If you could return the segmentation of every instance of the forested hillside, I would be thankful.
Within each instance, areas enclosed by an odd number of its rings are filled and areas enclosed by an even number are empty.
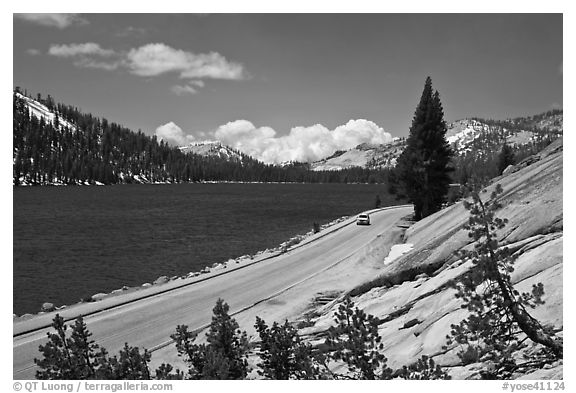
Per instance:
[[[403,149],[404,140],[378,147],[359,147],[346,152],[338,152],[331,157],[324,159],[322,169],[315,163],[293,163],[282,166],[265,164],[226,146],[227,154],[204,154],[202,150],[172,147],[139,130],[135,132],[119,124],[85,113],[73,106],[58,103],[49,95],[45,98],[39,95],[33,99],[18,89],[14,90],[13,107],[13,185],[61,185],[139,183],[168,183],[214,181],[253,182],[361,183],[390,183],[396,159]],[[553,110],[534,116],[503,120],[467,119],[448,124],[451,146],[456,153],[452,160],[454,170],[451,175],[453,183],[465,184],[471,179],[490,179],[500,174],[504,167],[540,151],[563,133],[563,110]],[[345,165],[340,162],[328,166],[333,160],[350,161]],[[220,145],[203,146],[203,148],[223,149]],[[390,191],[395,193],[395,187],[391,184]],[[503,157],[503,145],[508,155]]]
[[[500,175],[507,165],[518,163],[527,157],[538,153],[555,140],[562,136],[563,130],[563,110],[553,110],[534,116],[503,120],[480,119],[478,118],[461,120],[465,127],[472,131],[472,137],[465,143],[461,140],[452,144],[453,148],[457,153],[452,160],[455,170],[452,175],[454,182],[465,184],[472,178],[487,180]],[[453,122],[450,127],[455,127]]]
[[[58,103],[50,96],[44,98],[40,95],[33,99],[16,87],[13,97],[13,185],[75,185],[133,183],[167,183],[213,181],[258,182],[311,182],[380,183],[388,180],[389,171],[354,168],[338,171],[313,172],[307,164],[294,164],[282,167],[265,164],[237,151],[241,159],[231,161],[223,157],[188,154],[140,131],[135,132],[121,125],[79,110],[75,107]]]

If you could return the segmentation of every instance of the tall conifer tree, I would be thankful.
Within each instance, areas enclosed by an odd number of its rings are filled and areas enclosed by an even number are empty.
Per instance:
[[[510,165],[514,165],[516,162],[514,152],[512,148],[506,143],[504,143],[498,157],[498,163],[497,161],[498,169],[498,174],[502,174],[506,168]]]
[[[438,91],[433,92],[431,78],[427,77],[421,98],[415,112],[406,147],[404,151],[398,159],[397,166],[398,174],[405,193],[415,207],[415,219],[419,220],[439,210],[448,191],[450,180],[449,173],[454,169],[448,166],[453,153],[445,137],[446,131],[443,110]]]

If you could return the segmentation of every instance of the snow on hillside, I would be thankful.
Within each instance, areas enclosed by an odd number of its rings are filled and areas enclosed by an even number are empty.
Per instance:
[[[497,122],[490,120],[483,121],[475,119],[464,119],[448,124],[446,138],[458,154],[471,151],[473,144],[482,146],[486,146],[490,143],[500,145],[506,139],[506,143],[519,146],[528,144],[538,140],[545,134],[561,135],[563,131],[563,114],[547,112],[540,115],[526,117]]]
[[[563,123],[562,113],[546,113],[535,116],[515,119],[507,121],[511,129],[495,124],[491,125],[490,121],[485,122],[475,119],[463,119],[447,124],[446,139],[457,155],[475,150],[488,150],[500,147],[504,137],[509,144],[520,146],[528,144],[542,136],[542,132],[551,132],[557,135],[562,133]],[[404,149],[406,139],[394,138],[392,142],[382,145],[375,145],[363,144],[349,150],[338,152],[329,157],[312,163],[311,168],[316,171],[329,170],[339,170],[352,167],[375,168],[387,168],[394,167],[397,159]]]
[[[355,166],[366,167],[371,157],[370,151],[362,150],[355,148],[345,152],[344,154],[334,157],[330,159],[317,162],[313,163],[313,171],[338,170]]]
[[[489,131],[489,127],[487,125],[476,120],[463,119],[455,122],[448,125],[448,130],[446,134],[446,138],[449,144],[453,144],[462,145],[469,143],[478,137],[482,131]]]
[[[353,167],[376,168],[389,168],[395,166],[397,158],[403,150],[405,141],[396,137],[392,142],[385,144],[377,145],[364,143],[344,152],[339,152],[328,158],[311,163],[311,169],[315,171],[332,170],[338,170]]]
[[[191,153],[207,157],[210,156],[215,156],[231,161],[242,161],[242,156],[238,152],[227,146],[222,144],[220,141],[199,141],[197,142],[191,142],[189,145],[180,147],[178,148],[184,153]]]
[[[56,114],[50,110],[47,106],[29,97],[27,97],[19,93],[16,93],[19,98],[23,99],[28,108],[29,108],[30,114],[35,116],[39,118],[43,118],[47,121],[53,124]],[[71,130],[75,131],[77,129],[75,125],[59,117],[60,127],[67,127]]]

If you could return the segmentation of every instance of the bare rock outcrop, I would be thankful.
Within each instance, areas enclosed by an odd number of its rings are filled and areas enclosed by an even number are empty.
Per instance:
[[[395,368],[411,362],[423,355],[431,356],[437,364],[447,368],[452,377],[458,379],[480,379],[480,372],[491,366],[481,362],[465,365],[457,355],[458,348],[444,348],[452,324],[457,324],[466,317],[468,312],[460,307],[462,302],[455,297],[455,290],[448,284],[471,268],[471,262],[458,260],[455,254],[456,250],[473,248],[471,241],[463,227],[470,215],[460,202],[416,223],[405,232],[404,241],[413,245],[413,249],[382,268],[381,273],[390,285],[381,285],[384,280],[371,286],[365,286],[364,293],[355,292],[355,305],[382,320],[379,330],[389,366]],[[519,292],[529,292],[534,284],[544,284],[544,303],[529,312],[544,325],[551,326],[558,335],[562,337],[563,325],[563,197],[562,178],[563,174],[562,143],[561,138],[530,160],[523,161],[506,175],[496,178],[483,195],[487,198],[499,182],[505,191],[501,196],[502,207],[496,216],[506,218],[510,221],[498,234],[500,245],[509,247],[516,255],[515,269],[511,277],[512,283]],[[336,301],[331,307],[322,309],[322,314],[313,325],[300,330],[302,334],[312,339],[320,337],[333,321],[333,314],[340,304]],[[524,370],[512,377],[528,376],[532,379],[562,378],[563,365],[560,361],[541,370]],[[535,350],[533,344],[523,351]]]

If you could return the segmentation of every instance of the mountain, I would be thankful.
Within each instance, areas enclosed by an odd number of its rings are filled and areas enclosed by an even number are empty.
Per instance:
[[[313,163],[289,163],[285,165],[266,164],[216,141],[198,142],[179,148],[171,146],[139,131],[135,132],[123,126],[81,111],[76,107],[55,102],[52,97],[34,99],[15,89],[13,101],[13,185],[85,185],[98,184],[199,182],[204,181],[342,183],[388,183],[397,159],[405,146],[405,139],[396,138],[389,143],[382,145],[361,144],[347,151],[337,151],[331,156]],[[555,110],[534,116],[503,120],[464,119],[449,124],[447,136],[457,154],[453,160],[454,171],[452,176],[454,182],[464,184],[472,177],[489,179],[499,174],[498,155],[505,141],[513,147],[516,160],[521,160],[539,151],[561,135],[563,127],[563,111]]]
[[[391,143],[377,145],[365,143],[359,145],[352,149],[345,151],[338,151],[331,156],[324,159],[311,163],[311,169],[315,171],[332,170],[339,170],[352,167],[360,167],[372,169],[381,168],[391,168],[395,166],[397,157],[401,154],[405,146],[405,139],[395,138]]]
[[[447,124],[446,138],[455,152],[458,163],[469,154],[479,157],[484,157],[486,161],[494,159],[501,149],[504,141],[513,146],[522,158],[536,152],[555,139],[562,135],[563,127],[563,113],[560,109],[543,113],[539,115],[505,120],[489,120],[477,118],[463,119]],[[407,141],[403,138],[395,138],[391,143],[378,145],[361,144],[352,149],[344,151],[338,151],[330,157],[311,163],[311,169],[317,171],[332,170],[334,171],[353,167],[372,168],[391,168],[395,166],[396,160],[402,152]]]
[[[547,137],[554,139],[562,135],[563,127],[563,111],[550,111],[539,115],[505,120],[503,121],[474,118],[455,121],[447,126],[446,138],[456,153],[460,155],[473,150],[485,151],[489,150],[500,149],[504,142],[518,147],[535,143]]]
[[[207,157],[218,157],[233,162],[240,162],[247,156],[232,148],[223,144],[219,141],[200,141],[198,142],[192,142],[186,146],[179,147],[180,151],[187,154],[189,153]]]

